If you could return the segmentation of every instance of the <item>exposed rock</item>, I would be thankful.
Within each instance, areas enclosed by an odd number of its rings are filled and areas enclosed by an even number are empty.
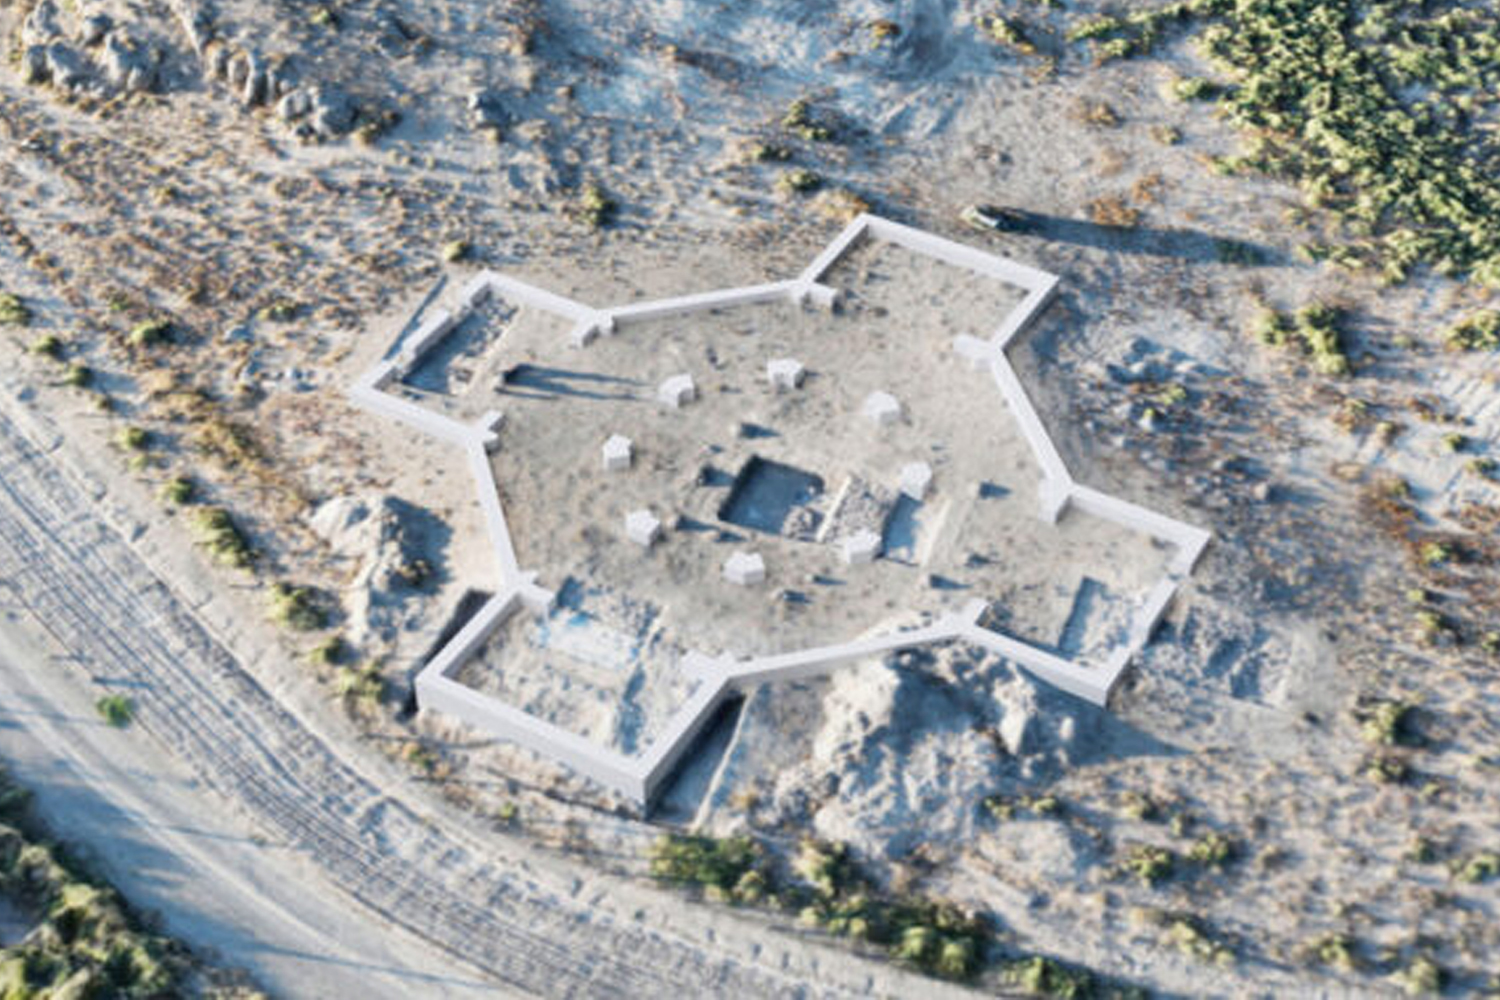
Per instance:
[[[510,123],[510,115],[503,106],[501,95],[493,91],[480,90],[469,93],[467,105],[474,128],[500,130]]]
[[[26,47],[45,45],[61,37],[62,33],[58,23],[59,15],[58,5],[53,0],[42,0],[33,9],[23,23],[21,33],[21,43]]]
[[[91,76],[87,61],[76,52],[62,43],[52,43],[45,48],[46,76],[54,85],[60,89],[71,91],[82,87],[89,82]]]
[[[104,77],[110,84],[127,92],[145,91],[153,88],[157,80],[157,63],[150,53],[142,51],[119,33],[112,33],[105,38],[103,48],[99,58],[99,65]]]
[[[283,95],[277,103],[275,109],[276,116],[284,121],[294,121],[307,115],[312,107],[312,98],[309,90],[295,89]]]
[[[48,74],[46,47],[42,45],[30,45],[23,50],[20,68],[22,82],[28,84],[40,84],[46,82]]]
[[[410,600],[432,574],[434,536],[425,523],[432,518],[420,509],[385,496],[372,501],[355,497],[342,497],[325,502],[316,509],[309,520],[313,531],[326,540],[335,554],[354,563],[357,568],[344,591],[344,605],[348,613],[349,639],[357,645],[392,642],[400,631],[421,614],[420,602]]]
[[[344,134],[353,126],[355,115],[355,106],[348,94],[334,87],[321,86],[312,88],[311,95],[312,105],[309,117],[314,133],[322,137],[330,137]]]
[[[113,21],[108,15],[101,13],[96,13],[82,19],[79,25],[77,36],[78,42],[86,47],[92,47],[102,42],[113,27]]]

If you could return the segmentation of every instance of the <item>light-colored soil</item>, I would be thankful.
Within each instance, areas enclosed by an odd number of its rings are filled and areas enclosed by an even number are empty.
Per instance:
[[[1433,954],[1459,991],[1480,990],[1497,965],[1494,883],[1463,881],[1464,863],[1496,845],[1494,662],[1475,646],[1424,640],[1407,592],[1420,583],[1448,615],[1493,598],[1493,561],[1423,572],[1359,500],[1375,473],[1405,476],[1426,529],[1459,533],[1477,554],[1494,530],[1458,532],[1462,503],[1500,504],[1500,487],[1464,469],[1500,442],[1493,355],[1445,352],[1438,331],[1483,302],[1480,292],[1431,274],[1394,289],[1292,256],[1312,234],[1284,222],[1300,193],[1268,179],[1216,176],[1201,161],[1235,150],[1232,130],[1207,104],[1163,99],[1168,74],[1208,71],[1189,47],[1169,43],[1161,61],[1094,65],[1056,38],[1056,72],[987,40],[971,3],[522,3],[441,2],[341,8],[336,28],[275,5],[228,3],[212,14],[221,37],[272,54],[405,120],[370,146],[349,139],[308,146],[204,76],[165,9],[111,7],[165,50],[164,95],[74,106],[0,68],[0,290],[22,295],[35,317],[1,343],[10,405],[50,415],[65,451],[90,463],[86,508],[53,511],[74,574],[62,590],[30,579],[27,598],[123,600],[77,537],[100,510],[234,651],[244,674],[201,665],[188,673],[203,701],[142,711],[141,731],[171,734],[200,715],[247,727],[218,757],[180,751],[204,782],[256,748],[310,747],[306,730],[278,730],[284,706],[368,778],[356,795],[316,765],[248,787],[323,831],[354,822],[369,864],[318,863],[346,893],[392,867],[472,893],[484,915],[508,912],[481,875],[509,874],[529,933],[591,947],[592,987],[659,993],[657,964],[778,966],[776,988],[794,978],[904,996],[929,988],[788,934],[789,917],[745,918],[639,890],[656,825],[621,815],[583,781],[441,719],[401,714],[402,685],[471,585],[492,572],[463,466],[347,407],[340,389],[381,352],[436,281],[490,265],[597,305],[794,275],[839,227],[817,200],[776,190],[787,170],[801,166],[896,217],[1061,274],[1062,296],[1011,357],[1079,480],[1211,528],[1216,541],[1108,714],[1083,707],[1008,668],[949,649],[750,694],[722,766],[667,819],[753,832],[785,851],[805,832],[847,840],[890,883],[953,897],[993,916],[1016,951],[1042,951],[1173,995],[1374,995],[1416,954]],[[331,500],[378,505],[389,495],[414,499],[438,523],[427,585],[383,593],[389,628],[350,631],[393,690],[375,707],[329,697],[334,674],[304,655],[330,632],[288,637],[264,625],[266,581],[284,578],[338,594],[359,583],[366,556],[325,540],[313,518]],[[1244,336],[1257,296],[1289,308],[1321,295],[1349,307],[1354,376],[1332,381]],[[191,509],[165,512],[154,493],[171,475],[193,474],[205,501],[230,507],[264,555],[258,577],[211,567],[186,542]],[[180,660],[187,626],[173,613],[142,649],[136,629],[165,610],[110,604],[119,636],[69,683],[99,683]],[[1367,744],[1356,711],[1370,697],[1419,702],[1417,747]],[[1227,967],[1181,955],[1140,909],[1191,914],[1235,952]],[[1031,233],[977,233],[956,221],[963,206],[994,201],[1036,213]],[[112,412],[24,346],[43,332],[63,337],[67,361],[89,364]],[[1140,841],[1167,847],[1179,858],[1173,874],[1150,888],[1117,873],[1124,854]],[[265,460],[230,462],[199,445],[210,419],[250,427]],[[471,379],[429,383],[427,402],[456,408],[493,391],[493,369],[461,356]],[[1055,794],[1061,813],[994,822],[983,799]],[[612,225],[595,232],[571,211],[591,180],[620,204]],[[180,326],[180,339],[152,350],[124,345],[133,324],[161,313]],[[1187,859],[1204,830],[1233,838],[1239,853],[1219,872]],[[510,121],[498,134],[470,126],[469,89],[495,92]],[[128,422],[152,431],[150,464],[131,472],[112,438]],[[1090,201],[1117,195],[1143,214],[1126,230],[1087,222]],[[1349,397],[1401,425],[1395,437],[1334,422]],[[797,96],[835,136],[807,142],[778,125]],[[1335,932],[1354,939],[1355,969],[1320,965],[1307,946]],[[602,425],[557,450],[590,483]],[[499,862],[451,868],[433,830]],[[1406,762],[1406,782],[1374,782],[1365,763],[1380,754]],[[1000,505],[974,535],[1014,554]],[[414,815],[364,808],[394,789],[421,802]],[[1120,124],[1092,127],[1078,113],[1082,101],[1108,101]],[[1157,798],[1161,820],[1134,819],[1127,792]],[[902,26],[900,40],[873,46],[869,24],[886,17]],[[577,961],[525,982],[564,991]],[[380,44],[393,14],[416,31],[392,50]],[[445,242],[472,242],[472,263],[443,265]],[[727,409],[707,427],[725,446],[740,415]],[[0,28],[10,40],[27,5],[0,7]],[[544,574],[549,536],[521,526]],[[755,143],[785,146],[788,162],[745,156]],[[531,936],[495,960],[506,968],[539,947]],[[724,649],[764,643],[764,627],[742,629]],[[1250,244],[1262,262],[1237,262],[1220,241]],[[279,299],[297,305],[287,323],[258,315]],[[578,563],[577,550],[556,556],[558,587]],[[755,612],[781,627],[771,585]],[[1019,509],[1025,488],[987,468]],[[623,731],[605,713],[582,724],[605,735]],[[515,805],[518,825],[494,830],[496,811]],[[580,490],[611,526],[620,513]],[[1467,435],[1464,453],[1443,450],[1448,433]]]

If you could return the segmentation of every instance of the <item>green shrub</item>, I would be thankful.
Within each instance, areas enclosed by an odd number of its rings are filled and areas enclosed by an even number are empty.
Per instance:
[[[791,104],[782,120],[782,127],[808,141],[820,142],[832,140],[833,136],[832,131],[828,126],[812,119],[810,104],[804,99],[798,99]]]
[[[120,429],[116,436],[116,443],[124,450],[134,452],[145,451],[150,445],[150,435],[146,429],[134,425],[130,425]]]
[[[85,388],[92,384],[94,376],[93,371],[87,366],[80,363],[76,363],[69,366],[64,373],[63,380],[65,385],[75,388]]]
[[[344,667],[339,669],[335,679],[335,688],[339,697],[373,705],[381,701],[384,696],[386,687],[384,679],[377,666],[371,664],[359,669]]]
[[[1442,992],[1447,976],[1446,971],[1427,955],[1416,955],[1406,965],[1395,973],[1392,978],[1405,993],[1411,996],[1437,995]]]
[[[1134,877],[1145,887],[1152,887],[1172,874],[1175,866],[1175,857],[1171,851],[1151,845],[1139,844],[1130,848],[1121,859],[1119,863],[1119,871]]]
[[[247,540],[236,524],[228,511],[218,506],[201,510],[193,522],[202,543],[209,551],[216,561],[237,568],[248,568],[254,563],[254,553]]]
[[[467,258],[471,249],[470,244],[463,240],[453,240],[443,246],[442,253],[443,260],[449,263],[455,263]]]
[[[1486,309],[1465,318],[1448,329],[1444,335],[1444,341],[1449,349],[1463,351],[1493,350],[1500,349],[1500,310]]]
[[[96,701],[96,709],[101,718],[111,726],[122,728],[132,721],[134,708],[133,704],[127,696],[117,694],[102,697]]]
[[[1309,946],[1308,953],[1309,958],[1318,964],[1351,972],[1356,967],[1355,944],[1353,937],[1342,933],[1331,933],[1316,940]]]
[[[342,663],[348,656],[351,651],[348,644],[342,635],[332,635],[313,648],[309,655],[313,663],[322,666],[332,666]]]
[[[1500,877],[1500,855],[1493,852],[1479,852],[1461,861],[1456,867],[1454,873],[1455,880],[1465,883],[1477,883],[1484,882]]]
[[[1376,746],[1415,746],[1421,743],[1415,728],[1417,706],[1409,702],[1393,701],[1378,701],[1373,706],[1358,713],[1361,723],[1360,732],[1364,741]],[[1425,599],[1425,589],[1422,594]]]
[[[1407,781],[1411,774],[1409,766],[1403,758],[1392,754],[1376,754],[1366,760],[1362,770],[1366,777],[1378,784],[1401,784]]]
[[[748,147],[745,152],[745,158],[751,162],[785,162],[791,158],[791,151],[784,146],[770,143],[756,142]]]
[[[179,506],[188,504],[193,500],[195,492],[195,485],[192,479],[182,476],[177,476],[165,483],[161,488],[160,495],[164,502]]]
[[[1188,849],[1187,856],[1194,863],[1216,870],[1221,870],[1239,854],[1238,844],[1232,839],[1215,831],[1209,831],[1197,839]]]
[[[285,299],[280,299],[260,309],[257,316],[260,320],[277,323],[288,323],[295,319],[300,308],[296,302]]]
[[[43,334],[32,341],[29,347],[29,352],[55,360],[60,359],[63,353],[64,346],[62,341],[56,336],[52,334]]]
[[[1085,970],[1071,969],[1050,958],[1042,956],[1033,956],[1007,963],[1001,970],[1001,983],[1030,996],[1057,998],[1061,1000],[1082,1000],[1095,994],[1096,986],[1092,975]]]
[[[1213,100],[1217,98],[1221,89],[1212,81],[1202,78],[1183,78],[1174,81],[1171,90],[1173,96],[1179,101]]]
[[[616,203],[596,183],[588,183],[582,189],[574,213],[576,217],[593,229],[603,228],[612,220],[617,209]]]
[[[750,894],[758,901],[764,894],[766,887],[763,874],[758,880],[745,881],[746,876],[757,871],[764,862],[763,850],[749,837],[739,836],[720,839],[706,836],[667,834],[657,840],[652,849],[650,859],[650,872],[653,877],[665,881],[716,888],[729,898],[749,902]],[[745,895],[735,896],[737,890]]]
[[[28,326],[32,317],[30,310],[19,297],[11,293],[0,293],[0,325]]]
[[[785,171],[777,182],[777,189],[785,193],[807,193],[815,190],[821,186],[822,178],[814,171],[800,167]]]
[[[1213,935],[1203,921],[1190,916],[1178,915],[1167,919],[1164,936],[1165,940],[1186,957],[1222,966],[1233,964],[1235,957],[1233,950]]]
[[[140,323],[133,327],[128,335],[128,343],[133,346],[140,347],[150,347],[164,342],[170,337],[172,326],[170,320],[160,319],[155,319]]]
[[[270,615],[273,622],[296,631],[313,631],[326,627],[329,615],[320,604],[315,593],[309,588],[278,581],[270,587]]]

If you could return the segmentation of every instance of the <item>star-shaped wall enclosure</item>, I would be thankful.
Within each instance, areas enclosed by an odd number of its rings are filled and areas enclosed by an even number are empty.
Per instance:
[[[1048,305],[1059,281],[1054,275],[868,214],[853,221],[801,274],[791,280],[597,309],[488,270],[465,285],[453,313],[438,309],[350,389],[355,404],[456,447],[466,456],[499,571],[492,596],[417,674],[416,691],[419,708],[452,716],[491,736],[510,741],[567,766],[644,807],[648,807],[721,703],[738,691],[762,683],[806,678],[900,650],[957,640],[995,652],[1041,680],[1102,707],[1132,659],[1145,643],[1209,540],[1207,531],[1077,483],[1056,449],[1007,356],[1007,347]],[[991,627],[983,620],[988,603],[978,599],[921,627],[861,637],[829,636],[827,644],[776,655],[743,658],[690,651],[678,665],[695,686],[651,743],[634,756],[609,748],[460,682],[454,675],[511,616],[523,611],[545,616],[555,607],[556,594],[539,584],[537,572],[519,564],[490,458],[502,435],[503,414],[492,410],[472,424],[443,415],[390,391],[475,309],[492,298],[562,317],[570,326],[570,343],[581,348],[630,324],[773,301],[833,309],[841,293],[822,279],[860,241],[885,242],[1021,289],[1025,296],[987,340],[963,334],[950,341],[953,354],[975,368],[988,369],[1040,470],[1038,518],[1054,525],[1067,507],[1143,534],[1173,550],[1165,573],[1135,606],[1124,641],[1116,643],[1102,665],[1087,666]]]

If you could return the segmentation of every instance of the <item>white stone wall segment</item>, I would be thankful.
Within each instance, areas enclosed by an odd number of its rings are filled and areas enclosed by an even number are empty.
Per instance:
[[[1005,348],[1046,308],[1059,283],[1054,275],[868,214],[851,222],[796,279],[598,310],[508,276],[484,271],[465,284],[453,313],[436,310],[399,349],[395,358],[378,363],[355,382],[348,395],[362,408],[464,449],[497,561],[500,589],[421,671],[416,682],[421,708],[445,713],[497,738],[509,740],[559,762],[641,805],[650,804],[726,696],[757,684],[816,676],[846,664],[904,649],[958,639],[991,650],[1052,685],[1103,706],[1136,653],[1147,641],[1210,538],[1207,531],[1075,483],[1005,354]],[[555,606],[556,595],[519,567],[487,450],[497,442],[501,414],[495,411],[468,426],[386,391],[463,318],[492,296],[562,316],[573,324],[570,336],[580,347],[622,323],[769,301],[811,302],[832,308],[839,292],[820,280],[860,239],[883,240],[1025,289],[1026,295],[987,341],[965,333],[954,338],[955,353],[977,367],[987,366],[1043,472],[1039,515],[1054,522],[1069,505],[1176,546],[1167,577],[1153,586],[1136,611],[1127,641],[1114,648],[1099,667],[1085,667],[978,624],[986,603],[980,599],[924,628],[743,661],[726,652],[714,658],[692,651],[679,666],[697,684],[656,741],[633,758],[619,754],[456,682],[452,676],[508,616],[523,608],[543,616]],[[758,553],[736,552],[724,564],[724,578],[747,586],[765,581],[765,562]],[[661,536],[661,523],[646,509],[628,514],[624,533],[634,543],[648,546]],[[912,462],[900,471],[901,492],[919,501],[927,496],[933,472],[926,463]],[[800,386],[804,372],[794,358],[769,362],[767,380],[781,392]],[[618,472],[630,466],[631,444],[616,434],[601,449],[603,468]],[[884,422],[900,418],[901,404],[887,393],[874,393],[863,408],[868,419]],[[676,407],[697,395],[690,376],[683,374],[664,381],[660,398]],[[843,540],[844,558],[855,564],[878,554],[880,539],[874,531],[869,538]]]

